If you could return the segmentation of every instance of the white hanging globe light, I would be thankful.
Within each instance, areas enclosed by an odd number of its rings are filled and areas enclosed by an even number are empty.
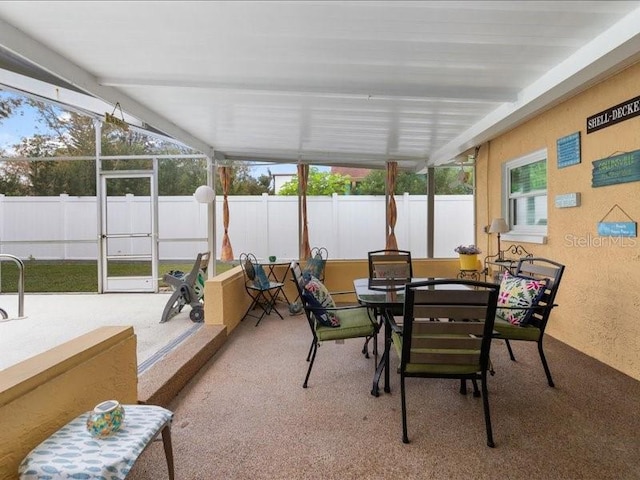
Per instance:
[[[215,195],[215,191],[209,186],[205,185],[201,185],[195,190],[194,195],[195,199],[200,203],[209,203],[213,202]]]

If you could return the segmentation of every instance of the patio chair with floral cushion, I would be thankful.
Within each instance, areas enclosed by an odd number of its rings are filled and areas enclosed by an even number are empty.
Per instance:
[[[554,383],[543,350],[543,342],[544,334],[552,309],[558,305],[554,304],[565,266],[557,262],[543,258],[527,257],[520,259],[513,276],[506,271],[501,281],[496,314],[495,329],[500,335],[496,338],[505,340],[511,360],[515,360],[510,341],[523,341],[536,342],[539,354],[547,379],[549,386],[554,387]]]
[[[312,341],[307,357],[309,364],[302,388],[307,388],[310,374],[313,367],[318,348],[323,341],[342,340],[354,338],[374,338],[374,369],[377,363],[377,335],[379,328],[373,311],[366,307],[358,305],[346,306],[337,306],[325,285],[316,278],[307,273],[303,273],[298,262],[293,261],[290,267],[312,335]],[[366,344],[362,351],[366,358],[370,358]]]

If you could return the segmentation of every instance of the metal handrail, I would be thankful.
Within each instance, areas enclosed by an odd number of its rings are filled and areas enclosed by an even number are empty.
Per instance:
[[[18,317],[24,317],[24,264],[21,259],[13,255],[7,254],[0,254],[0,261],[5,260],[12,260],[18,267],[19,274],[18,279]]]

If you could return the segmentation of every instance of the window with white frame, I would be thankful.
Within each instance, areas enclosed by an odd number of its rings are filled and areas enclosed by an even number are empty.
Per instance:
[[[516,239],[538,243],[545,243],[547,231],[547,151],[543,149],[505,163],[503,169],[503,180],[504,184],[503,203],[504,211],[511,230],[507,236],[512,236]]]

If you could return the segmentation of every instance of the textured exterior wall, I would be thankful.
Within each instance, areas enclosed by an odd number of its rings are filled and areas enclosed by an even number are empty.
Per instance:
[[[205,323],[215,325],[223,325],[227,327],[227,333],[231,332],[239,323],[250,304],[250,299],[244,288],[244,280],[241,267],[238,266],[207,281],[205,285]],[[353,279],[368,277],[368,265],[367,260],[329,260],[326,265],[325,272],[325,282],[329,290],[333,292],[344,291],[353,291]],[[459,272],[459,262],[457,258],[437,260],[413,259],[414,275],[420,277],[455,277]],[[297,296],[297,292],[291,280],[291,272],[286,272],[285,291],[289,300],[293,302]],[[335,302],[356,302],[356,295],[340,295],[335,298]],[[277,271],[278,278],[282,278],[282,271],[285,267]],[[287,314],[285,310],[281,309],[283,315]]]
[[[81,413],[92,409],[96,404],[109,399],[116,399],[123,403],[137,403],[137,372],[136,339],[132,327],[102,327],[0,372],[0,424],[2,428],[0,435],[0,480],[16,479],[19,464],[29,451],[63,425]]]
[[[640,323],[637,318],[640,301],[640,241],[635,237],[616,244],[610,238],[597,236],[597,224],[616,203],[635,221],[640,220],[640,182],[635,182],[591,188],[592,162],[616,154],[640,149],[640,116],[586,135],[586,118],[640,94],[640,64],[636,64],[530,120],[521,126],[481,146],[478,162],[477,237],[487,252],[495,253],[497,246],[495,235],[485,235],[483,228],[492,218],[501,216],[501,168],[503,163],[542,148],[548,150],[548,241],[546,245],[522,244],[532,253],[564,263],[567,267],[556,299],[560,307],[554,310],[547,331],[552,336],[587,354],[635,378],[640,380]],[[577,131],[581,132],[581,164],[557,169],[556,140]],[[573,208],[555,208],[554,201],[556,194],[581,192],[581,206]],[[607,221],[631,221],[617,211]],[[549,364],[553,371],[553,359]],[[511,243],[504,242],[503,248]]]

